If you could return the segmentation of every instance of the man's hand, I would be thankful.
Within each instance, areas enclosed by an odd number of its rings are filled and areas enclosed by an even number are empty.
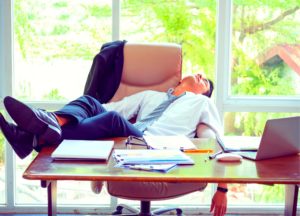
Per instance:
[[[213,212],[213,215],[216,216],[221,216],[225,215],[225,214],[227,210],[227,198],[226,193],[218,191],[217,190],[212,199],[211,205],[210,212]]]

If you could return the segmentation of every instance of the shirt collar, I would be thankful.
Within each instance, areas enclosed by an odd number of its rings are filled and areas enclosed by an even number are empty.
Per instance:
[[[173,95],[174,89],[175,88],[169,88],[167,92],[168,98],[178,98],[183,96],[186,95],[186,92],[185,92],[178,96]]]

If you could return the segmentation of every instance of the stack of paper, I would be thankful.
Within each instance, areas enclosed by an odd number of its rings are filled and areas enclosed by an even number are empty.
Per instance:
[[[187,137],[183,135],[171,136],[160,136],[146,135],[148,136],[144,136],[144,138],[147,144],[153,149],[175,149],[179,150],[196,149],[196,147],[191,140]]]
[[[194,162],[190,157],[179,150],[154,150],[142,149],[131,150],[127,149],[123,150],[117,148],[114,152],[113,156],[117,163],[122,165],[129,164],[194,164]]]

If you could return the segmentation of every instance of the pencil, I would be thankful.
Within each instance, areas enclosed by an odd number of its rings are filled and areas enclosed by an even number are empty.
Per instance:
[[[211,149],[187,149],[182,151],[185,153],[213,153],[213,150]]]

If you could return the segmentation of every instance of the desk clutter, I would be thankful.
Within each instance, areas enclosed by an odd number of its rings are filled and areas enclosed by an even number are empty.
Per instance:
[[[147,148],[148,149],[158,149],[162,150],[163,149],[188,150],[195,150],[197,149],[193,142],[187,137],[183,135],[165,136],[160,136],[149,135],[141,137],[129,136],[126,142],[127,147],[136,145],[139,146],[143,146]]]
[[[190,165],[194,164],[194,162],[191,157],[190,157],[179,150],[157,150],[139,149],[133,150],[135,149],[117,149],[115,150],[114,151],[113,156],[117,164],[127,165],[136,164],[173,164]]]
[[[137,170],[152,171],[167,172],[178,165],[184,164],[185,165],[193,165],[194,163],[191,157],[185,154],[183,150],[197,150],[195,145],[188,138],[184,136],[149,136],[139,137],[129,136],[126,143],[126,147],[130,149],[118,149],[114,150],[113,157],[116,162],[115,167],[122,168],[132,169]],[[143,146],[147,149],[131,149],[131,145]]]
[[[137,170],[151,171],[155,171],[166,172],[173,168],[177,165],[193,165],[194,161],[190,157],[179,150],[160,150],[138,149],[126,149],[122,150],[117,148],[113,153],[113,157],[116,162],[115,167],[120,168],[125,168]]]

